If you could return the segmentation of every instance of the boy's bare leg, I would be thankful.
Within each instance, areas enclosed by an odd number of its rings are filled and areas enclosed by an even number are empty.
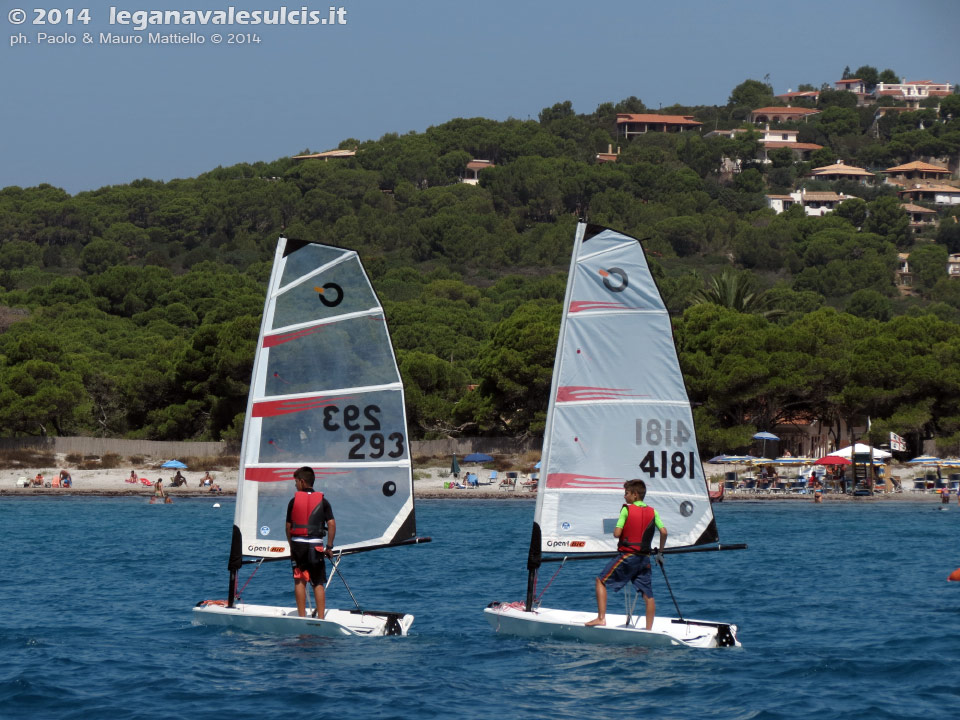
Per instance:
[[[321,583],[314,587],[314,595],[317,614],[318,618],[323,619],[325,615],[325,586]]]
[[[655,599],[644,597],[646,610],[646,630],[652,630],[655,614]]]
[[[306,613],[306,581],[302,579],[295,579],[295,597],[298,614],[301,617],[305,617]]]
[[[585,626],[605,626],[605,613],[607,601],[607,593],[605,584],[598,578],[595,578],[595,585],[596,595],[598,610],[598,616],[592,620],[585,623]]]

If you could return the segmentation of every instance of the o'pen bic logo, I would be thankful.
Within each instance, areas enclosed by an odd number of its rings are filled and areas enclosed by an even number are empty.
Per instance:
[[[616,267],[612,267],[605,270],[600,268],[599,273],[603,279],[603,283],[606,288],[612,292],[619,293],[628,287],[628,277],[626,273],[623,269]]]
[[[320,300],[326,307],[335,307],[340,304],[343,298],[343,289],[337,283],[329,282],[320,287],[313,287],[317,293]]]

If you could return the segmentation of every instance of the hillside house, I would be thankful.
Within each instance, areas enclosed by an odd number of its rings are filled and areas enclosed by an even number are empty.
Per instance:
[[[858,106],[867,104],[872,100],[872,96],[868,91],[867,84],[862,79],[856,78],[836,80],[834,86],[836,90],[840,90],[850,92],[857,96],[857,102]]]
[[[649,132],[680,132],[698,129],[703,125],[690,116],[647,114],[639,114],[617,113],[617,134],[629,140],[633,136],[645,134]]]
[[[474,185],[478,184],[479,180],[479,173],[485,169],[495,167],[494,163],[488,160],[471,159],[466,166],[462,180],[463,183]]]
[[[886,169],[881,172],[887,175],[887,183],[903,185],[911,181],[928,180],[934,181],[947,179],[953,173],[947,168],[919,161],[914,161],[903,165]]]
[[[882,98],[901,100],[906,102],[911,108],[917,108],[922,100],[932,97],[944,97],[952,94],[953,86],[949,83],[937,83],[927,80],[895,83],[878,83],[874,91],[874,95],[878,100]]]
[[[909,253],[898,253],[898,267],[895,273],[894,281],[898,291],[902,295],[910,295],[914,294],[913,285],[913,277],[909,265]]]
[[[617,162],[621,150],[619,145],[614,153],[612,144],[608,144],[608,149],[606,153],[597,153],[596,158],[597,162],[600,163]]]
[[[866,185],[876,181],[874,174],[862,168],[847,165],[838,160],[836,164],[815,168],[808,174],[808,177],[829,181],[849,180],[855,182]]]
[[[922,232],[925,228],[936,228],[938,225],[938,213],[934,210],[910,203],[904,203],[901,208],[909,215],[911,232],[918,233]]]
[[[778,123],[788,123],[804,121],[810,116],[820,114],[819,110],[807,108],[788,107],[767,107],[755,109],[750,113],[749,121],[755,124]]]
[[[898,196],[902,202],[925,202],[940,205],[960,205],[960,189],[952,186],[930,182],[926,183],[916,183],[898,191]]]
[[[785,195],[767,195],[767,205],[778,214],[782,213],[794,204],[800,204],[803,208],[806,215],[819,217],[833,211],[839,203],[853,197],[842,193],[815,191],[808,191],[804,188]]]
[[[960,278],[960,254],[952,254],[948,256],[947,271],[948,276],[952,279]]]

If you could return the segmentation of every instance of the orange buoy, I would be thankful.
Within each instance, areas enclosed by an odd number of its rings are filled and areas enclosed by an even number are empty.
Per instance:
[[[955,581],[960,582],[960,567],[951,573],[948,577],[948,581]]]

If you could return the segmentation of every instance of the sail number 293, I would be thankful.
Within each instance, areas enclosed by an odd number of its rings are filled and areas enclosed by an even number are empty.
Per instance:
[[[385,437],[381,430],[380,414],[381,407],[370,404],[362,409],[355,405],[347,405],[341,410],[336,404],[324,407],[323,429],[330,432],[340,431],[341,427],[354,433],[349,436],[350,447],[348,459],[379,459],[385,454],[391,458],[401,457],[404,453],[404,438],[402,433],[394,432]]]
[[[678,420],[675,425],[670,420],[648,419],[636,419],[636,445],[659,446],[667,449],[658,450],[648,450],[638,467],[650,477],[672,478],[679,479],[685,477],[694,478],[695,454],[691,451],[685,453],[678,451],[670,452],[670,447],[685,446],[692,438],[692,434],[685,424]]]

